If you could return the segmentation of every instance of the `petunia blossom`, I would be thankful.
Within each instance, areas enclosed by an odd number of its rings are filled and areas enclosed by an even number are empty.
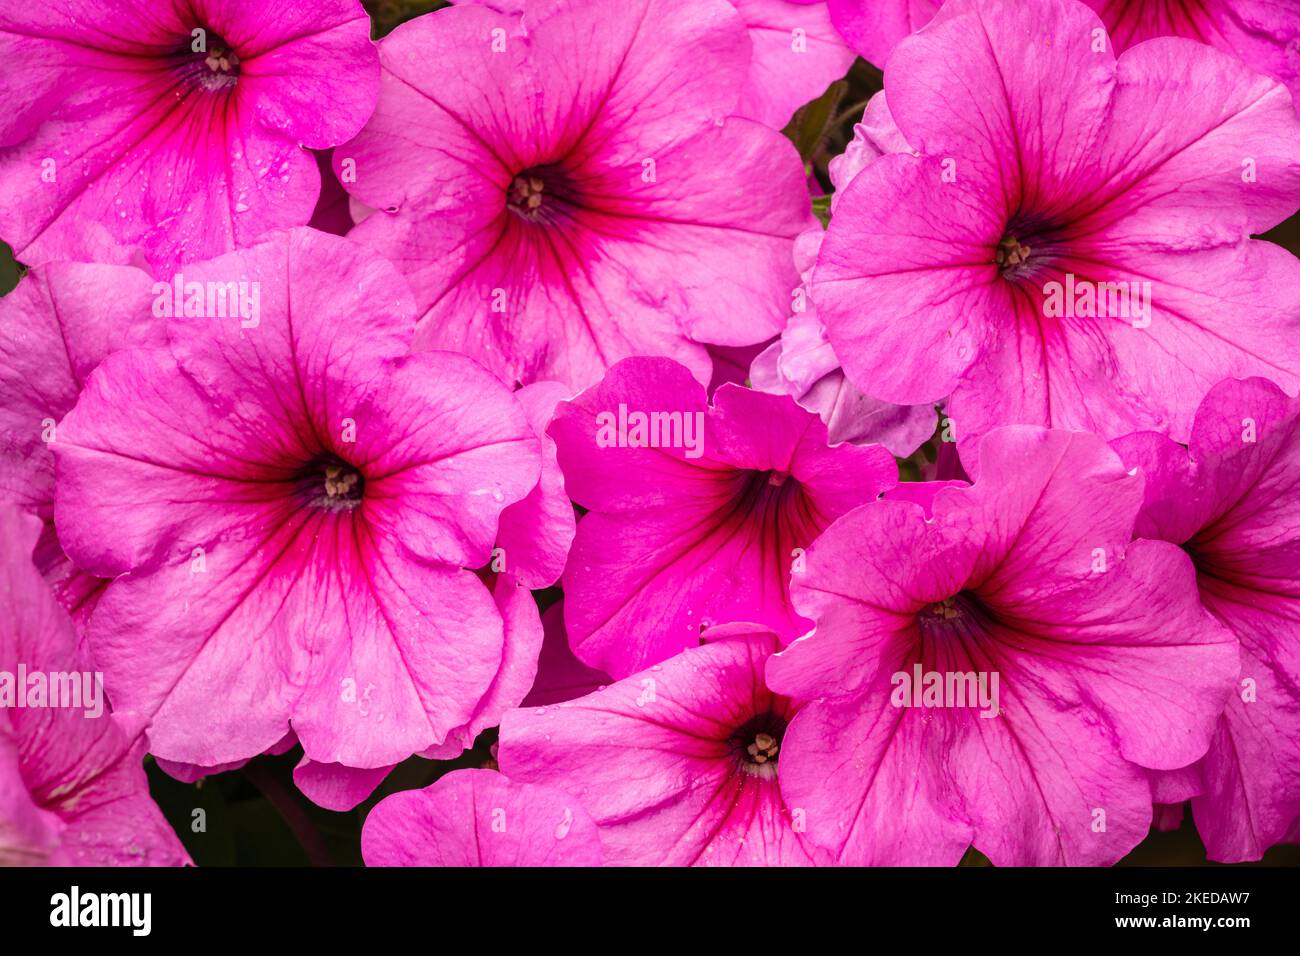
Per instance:
[[[820,532],[835,518],[874,498],[897,481],[897,467],[888,452],[876,445],[828,444],[826,425],[787,396],[768,395],[731,384],[720,386],[709,405],[704,389],[684,367],[664,358],[632,358],[615,365],[601,382],[560,407],[551,426],[569,495],[588,512],[581,519],[564,574],[565,621],[573,651],[582,661],[619,679],[698,643],[703,632],[718,624],[744,619],[773,629],[787,642],[805,631],[807,623],[789,603],[789,572]]]
[[[470,721],[502,665],[505,635],[501,612],[472,569],[488,564],[501,511],[537,486],[540,445],[520,405],[501,383],[466,357],[449,353],[407,354],[415,316],[409,294],[393,267],[348,240],[305,229],[277,233],[252,248],[185,267],[184,309],[168,318],[168,347],[115,351],[90,376],[76,406],[59,425],[55,515],[60,541],[78,567],[113,578],[88,625],[88,638],[119,715],[147,725],[151,752],[166,760],[208,767],[248,759],[295,731],[308,759],[365,769],[386,766],[439,744]]]
[[[398,792],[384,799],[369,812],[363,827],[361,849],[366,866],[545,867],[599,866],[602,858],[600,837],[590,817],[576,799],[555,789],[512,781],[492,770],[464,769],[451,772],[423,790]]]
[[[1280,79],[1300,100],[1300,20],[1293,0],[1083,0],[1098,13],[1119,53],[1144,40],[1167,36],[1182,37],[1206,43],[1236,56],[1255,69]],[[832,21],[847,43],[871,62],[883,68],[894,48],[906,37],[925,26],[939,10],[943,0],[827,0]]]
[[[146,272],[128,265],[63,262],[34,267],[0,303],[0,499],[18,504],[46,522],[33,558],[61,602],[80,626],[91,613],[105,582],[74,567],[62,552],[53,529],[55,459],[50,449],[59,438],[58,422],[75,404],[86,378],[111,350],[123,347],[157,345],[166,340],[162,320],[153,314],[152,281]],[[129,258],[129,253],[120,249],[118,259]]]
[[[534,684],[542,651],[543,633],[536,605],[527,587],[546,588],[559,578],[574,534],[575,517],[556,461],[554,444],[545,433],[557,403],[568,391],[556,383],[538,382],[514,393],[543,447],[542,477],[526,498],[503,509],[490,567],[506,573],[494,573],[486,568],[479,573],[493,595],[504,626],[502,657],[491,685],[466,723],[451,731],[442,743],[420,753],[428,759],[453,759],[470,746],[482,731],[497,724],[503,712],[518,705]],[[300,790],[318,805],[337,811],[349,810],[365,800],[393,769],[393,765],[360,768],[338,763],[321,763],[304,756],[294,770],[293,777]],[[170,775],[189,780],[241,766],[244,760],[216,767],[196,767],[159,760]],[[297,743],[295,735],[289,735],[287,746],[284,740],[269,752],[283,752]]]
[[[1197,413],[1188,448],[1155,433],[1138,433],[1112,443],[1126,463],[1146,474],[1144,505],[1135,530],[1139,537],[1161,539],[1181,546],[1195,564],[1201,601],[1241,642],[1241,673],[1205,757],[1189,771],[1194,775],[1193,816],[1211,859],[1226,862],[1258,859],[1300,822],[1300,538],[1300,402],[1263,379],[1224,380],[1208,393]]]
[[[513,779],[565,790],[582,801],[599,829],[607,861],[615,865],[789,866],[830,865],[831,855],[804,840],[802,812],[783,801],[779,781],[785,755],[783,734],[799,708],[793,701],[770,692],[764,684],[764,665],[779,642],[774,632],[738,622],[713,629],[707,643],[579,699],[556,705],[511,711],[503,719],[499,755],[502,770]]]
[[[47,1],[37,3],[6,3],[0,15],[0,97],[6,108],[0,119],[0,235],[29,266],[60,257],[88,224],[102,225],[118,242],[139,245],[153,266],[168,273],[180,262],[211,257],[251,242],[269,229],[307,223],[321,187],[315,159],[303,146],[321,150],[353,137],[373,110],[378,91],[378,65],[366,14],[358,0],[287,0],[268,5],[257,0]]]
[[[0,866],[48,865],[65,866],[176,866],[189,864],[189,856],[151,799],[143,767],[144,743],[117,724],[107,712],[102,684],[77,649],[77,639],[71,623],[32,564],[31,553],[41,529],[40,520],[10,504],[0,505]]]
[[[947,406],[963,456],[975,455],[980,437],[998,425],[1020,423],[1093,431],[1106,438],[1152,429],[1185,441],[1199,399],[1223,376],[1266,375],[1287,388],[1300,387],[1300,260],[1271,242],[1253,239],[1300,208],[1300,124],[1286,88],[1224,53],[1186,39],[1164,38],[1137,45],[1116,59],[1094,12],[1075,0],[952,0],[928,27],[899,44],[885,76],[889,113],[912,152],[894,152],[865,165],[839,198],[812,275],[812,299],[848,378],[869,395],[905,405],[952,396]]]
[[[382,78],[378,109],[358,138],[334,151],[335,167],[355,163],[355,182],[343,181],[354,198],[376,210],[350,234],[389,257],[412,283],[418,307],[417,348],[449,348],[469,353],[510,383],[554,379],[577,389],[592,384],[616,360],[634,354],[671,355],[707,384],[711,365],[704,344],[745,345],[767,340],[778,331],[797,278],[790,255],[794,237],[811,219],[801,163],[792,145],[771,128],[733,116],[751,60],[743,22],[726,0],[538,0],[517,16],[470,4],[446,8],[403,24],[380,43]]]
[[[817,627],[768,663],[767,680],[773,691],[809,701],[791,723],[782,748],[782,790],[788,805],[805,808],[808,837],[850,865],[954,865],[972,843],[996,865],[1104,865],[1116,862],[1146,836],[1153,816],[1149,769],[1179,768],[1205,753],[1238,668],[1238,642],[1197,601],[1193,563],[1167,541],[1130,541],[1142,499],[1143,477],[1125,470],[1117,455],[1094,435],[1012,425],[985,437],[975,484],[939,488],[926,509],[914,500],[882,500],[859,508],[832,524],[808,552],[807,570],[794,576],[793,603]]]

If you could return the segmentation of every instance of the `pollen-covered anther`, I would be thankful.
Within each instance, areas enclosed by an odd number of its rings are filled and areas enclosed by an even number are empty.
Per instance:
[[[999,243],[995,254],[996,262],[1000,270],[1005,273],[1016,268],[1024,263],[1029,259],[1032,250],[1029,246],[1021,244],[1015,237],[1006,236]]]
[[[327,498],[338,501],[355,499],[360,497],[360,473],[341,465],[328,465],[325,469],[325,489]]]
[[[779,743],[776,738],[766,733],[758,733],[747,748],[747,753],[751,762],[758,764],[763,764],[776,759],[779,749]]]
[[[954,598],[951,597],[928,605],[923,609],[922,614],[930,618],[940,620],[953,620],[962,616],[961,610],[956,604]]]
[[[214,45],[207,52],[205,63],[209,70],[215,73],[228,73],[238,72],[239,60],[234,51],[222,45]]]
[[[518,175],[512,181],[509,193],[509,203],[522,213],[533,213],[541,207],[545,188],[545,181],[538,176]]]

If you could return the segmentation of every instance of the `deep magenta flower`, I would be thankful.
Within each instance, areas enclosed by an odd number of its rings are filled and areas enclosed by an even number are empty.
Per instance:
[[[58,423],[75,404],[84,381],[105,356],[116,347],[159,345],[166,341],[163,321],[152,313],[152,280],[140,269],[123,265],[63,262],[34,267],[0,303],[0,499],[16,503],[46,523],[33,558],[61,603],[80,627],[91,613],[105,582],[74,567],[63,553],[54,531],[54,458],[50,449],[59,437]]]
[[[359,137],[334,152],[335,168],[354,162],[356,182],[343,182],[355,198],[376,210],[350,234],[387,255],[411,281],[419,308],[416,348],[452,348],[476,357],[510,383],[552,378],[581,389],[621,357],[636,354],[672,355],[707,384],[711,365],[703,343],[742,345],[768,340],[779,330],[797,278],[791,256],[793,238],[811,219],[801,164],[790,142],[753,121],[733,117],[750,63],[750,46],[741,20],[725,0],[545,0],[528,4],[521,18],[474,5],[445,8],[402,25],[379,44],[383,71],[378,109]]]
[[[276,234],[254,247],[184,268],[185,310],[168,318],[169,347],[113,352],[90,377],[77,404],[59,426],[55,523],[69,558],[91,573],[113,578],[89,624],[89,640],[118,712],[147,724],[151,751],[162,759],[209,768],[249,758],[295,731],[308,759],[365,769],[386,766],[445,741],[470,721],[501,667],[505,640],[501,612],[471,569],[488,565],[502,509],[526,496],[539,482],[541,446],[519,404],[496,379],[464,356],[447,353],[407,354],[414,318],[409,293],[393,267],[348,240],[300,228]],[[212,313],[213,291],[225,290],[241,303]]]
[[[499,757],[503,771],[512,778],[563,790],[580,799],[598,826],[607,862],[617,865],[796,866],[830,864],[831,855],[804,840],[802,812],[783,801],[778,776],[784,760],[783,734],[798,708],[794,702],[768,691],[763,681],[764,665],[779,642],[775,633],[746,624],[728,624],[711,631],[709,642],[582,698],[557,705],[509,711],[502,723]]]
[[[1224,380],[1207,395],[1196,415],[1188,448],[1152,432],[1131,435],[1112,443],[1127,465],[1140,468],[1147,476],[1144,504],[1136,529],[1138,536],[1172,541],[1192,556],[1202,603],[1241,640],[1241,673],[1205,757],[1193,769],[1193,814],[1211,859],[1229,862],[1258,859],[1300,822],[1300,579],[1300,403],[1264,379]]]
[[[183,261],[208,258],[252,241],[269,229],[307,223],[321,187],[315,159],[303,146],[322,150],[354,136],[373,110],[378,91],[378,66],[365,11],[357,0],[287,0],[270,5],[252,0],[157,0],[153,2],[49,0],[41,3],[6,3],[0,14],[0,98],[6,106],[0,121],[0,235],[28,265],[59,258],[89,223],[101,224],[120,242],[139,245],[155,268],[166,271]]]
[[[992,432],[983,442],[980,476],[973,485],[938,488],[926,509],[914,500],[882,500],[857,509],[831,525],[809,551],[806,573],[794,575],[793,603],[817,628],[768,662],[767,680],[774,691],[809,701],[791,723],[782,748],[782,790],[788,805],[805,809],[808,836],[849,864],[956,864],[971,843],[997,865],[1108,864],[1117,861],[1147,834],[1153,812],[1148,770],[1179,768],[1205,753],[1238,669],[1237,641],[1197,601],[1192,562],[1166,541],[1131,541],[1144,483],[1096,436],[1016,425]]]
[[[1250,66],[1282,81],[1300,100],[1300,21],[1293,0],[1083,0],[1098,13],[1119,53],[1152,37],[1176,36],[1203,42],[1235,55]],[[828,0],[832,21],[845,40],[867,59],[883,68],[897,44],[930,21],[942,6],[942,0]]]
[[[602,858],[600,837],[589,815],[575,798],[552,788],[514,782],[497,772],[478,768],[453,771],[423,790],[398,792],[382,800],[367,816],[362,834],[362,854],[367,866],[449,866],[454,867],[599,866]]]
[[[1074,0],[952,0],[926,29],[899,44],[886,71],[887,106],[905,142],[921,153],[896,152],[871,162],[856,175],[837,203],[812,276],[812,298],[850,381],[877,398],[908,405],[952,396],[947,407],[964,454],[975,452],[980,437],[999,424],[1024,423],[1093,431],[1108,439],[1146,428],[1186,440],[1199,398],[1224,375],[1266,375],[1288,389],[1300,386],[1300,261],[1278,246],[1254,239],[1300,207],[1300,126],[1286,88],[1210,47],[1173,37],[1149,41],[1115,58],[1094,12]]]
[[[129,735],[108,714],[101,685],[92,685],[96,674],[77,650],[77,639],[67,614],[59,607],[30,560],[42,522],[12,505],[0,505],[0,866],[51,865],[68,866],[187,865],[190,858],[151,799],[142,763],[145,745],[138,735]]]
[[[630,358],[613,367],[601,382],[560,407],[551,426],[570,497],[584,509],[564,574],[565,622],[573,649],[582,662],[620,678],[697,644],[707,628],[742,619],[773,629],[788,642],[808,626],[791,605],[788,592],[791,568],[830,521],[878,495],[897,481],[897,465],[880,445],[829,445],[824,423],[787,396],[768,395],[728,383],[717,389],[711,407],[704,390],[687,369],[665,358]]]

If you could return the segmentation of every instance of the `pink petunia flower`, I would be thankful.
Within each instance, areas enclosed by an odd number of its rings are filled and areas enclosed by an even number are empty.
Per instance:
[[[510,778],[565,790],[580,799],[598,826],[608,862],[617,865],[803,866],[831,864],[831,855],[803,839],[804,814],[783,800],[778,775],[784,769],[785,749],[783,735],[798,706],[764,687],[763,667],[779,641],[774,633],[739,622],[714,629],[707,643],[580,699],[552,706],[511,711],[503,719],[499,755],[502,769]]]
[[[527,497],[504,508],[500,516],[497,543],[490,565],[493,572],[482,574],[500,611],[505,629],[501,660],[495,677],[467,722],[449,733],[443,742],[420,753],[428,759],[452,759],[471,746],[481,732],[497,725],[503,712],[519,705],[534,685],[543,648],[543,628],[530,588],[547,588],[559,579],[575,531],[575,515],[565,490],[553,442],[546,433],[557,403],[569,394],[566,388],[554,382],[537,382],[514,393],[543,447],[541,478]],[[394,767],[356,768],[337,763],[321,763],[304,757],[293,773],[299,789],[317,804],[336,811],[350,810],[371,794]]]
[[[378,66],[365,11],[357,0],[288,0],[270,5],[254,0],[157,0],[153,2],[49,0],[39,3],[8,3],[0,14],[0,58],[6,65],[0,81],[0,191],[6,200],[0,215],[0,234],[28,265],[63,257],[67,245],[90,223],[102,224],[119,242],[140,245],[152,265],[167,272],[183,261],[207,258],[249,243],[270,229],[307,223],[321,187],[315,159],[303,146],[322,150],[354,136],[373,110],[378,91]]]
[[[791,724],[782,749],[782,790],[788,805],[805,808],[808,836],[849,864],[955,864],[971,843],[998,865],[1105,865],[1120,859],[1149,832],[1153,797],[1146,769],[1174,769],[1200,757],[1207,748],[1238,667],[1237,641],[1199,605],[1191,561],[1167,541],[1131,541],[1144,483],[1096,436],[1015,425],[992,432],[983,442],[980,477],[972,486],[939,488],[926,511],[914,501],[883,500],[861,507],[834,523],[809,550],[806,572],[794,576],[793,603],[817,628],[769,662],[766,679],[774,691],[809,701]]]
[[[1293,0],[1083,0],[1098,13],[1119,53],[1144,40],[1167,36],[1182,37],[1203,42],[1235,55],[1250,66],[1285,83],[1300,102],[1300,14]],[[942,0],[827,0],[832,21],[848,44],[873,63],[883,68],[898,43],[930,22],[942,5]]]
[[[452,348],[474,356],[510,383],[552,378],[577,389],[589,385],[619,358],[635,354],[669,355],[685,363],[701,382],[709,382],[710,362],[703,343],[744,346],[776,335],[797,279],[791,258],[793,238],[811,219],[800,161],[788,140],[752,121],[733,117],[751,57],[741,19],[724,0],[541,0],[518,17],[475,6],[453,6],[403,24],[379,44],[383,78],[376,114],[357,138],[334,152],[336,168],[354,162],[355,182],[343,182],[355,198],[376,210],[350,234],[387,255],[411,280],[419,310],[416,348]]]
[[[158,345],[165,341],[164,322],[152,313],[152,280],[142,270],[125,265],[59,262],[33,268],[0,303],[0,499],[18,504],[46,522],[33,558],[61,603],[80,628],[88,618],[106,582],[79,570],[66,559],[53,529],[55,459],[50,449],[59,438],[58,422],[74,406],[87,377],[111,350],[124,347]],[[119,250],[121,260],[130,254]]]
[[[77,641],[71,623],[30,561],[42,522],[12,505],[0,505],[0,866],[47,865],[72,866],[187,865],[190,858],[151,799],[142,763],[145,745],[138,735],[130,736],[108,715],[102,684],[77,651]]]
[[[570,497],[589,512],[581,518],[563,578],[566,625],[573,650],[582,661],[619,679],[694,645],[708,628],[730,621],[749,620],[776,631],[787,642],[808,626],[791,605],[788,592],[790,569],[802,560],[803,551],[833,519],[874,498],[898,480],[892,457],[880,446],[829,445],[825,427],[817,416],[798,407],[788,396],[769,395],[729,384],[719,388],[710,407],[703,388],[685,368],[667,359],[631,358],[618,363],[600,383],[560,407],[551,426]]]
[[[848,377],[870,395],[906,405],[945,397],[963,455],[975,453],[980,437],[999,424],[1024,423],[1092,431],[1109,438],[1148,428],[1185,440],[1199,398],[1224,375],[1266,374],[1288,388],[1300,387],[1300,263],[1279,246],[1253,239],[1300,207],[1300,126],[1286,88],[1210,47],[1171,37],[1140,44],[1116,59],[1093,11],[1074,0],[952,0],[926,29],[903,42],[891,58],[886,81],[889,115],[919,156],[900,151],[868,163],[839,198],[812,276],[812,298]]]
[[[362,833],[362,855],[367,866],[511,867],[530,866],[561,867],[600,866],[602,855],[599,834],[589,815],[575,799],[558,790],[512,781],[492,770],[464,769],[451,772],[423,790],[399,792],[384,799],[369,812]]]
[[[59,425],[55,522],[69,558],[91,573],[113,578],[89,625],[89,642],[119,713],[147,725],[152,752],[165,760],[211,767],[249,758],[295,731],[308,759],[365,769],[386,766],[445,741],[470,721],[501,667],[505,641],[501,612],[471,569],[488,565],[501,511],[537,486],[540,445],[520,405],[499,382],[464,356],[447,353],[407,354],[414,317],[409,294],[394,268],[348,240],[299,228],[276,234],[252,248],[186,267],[184,276],[155,287],[168,318],[169,347],[116,351],[91,375],[76,406]]]
[[[1192,770],[1196,779],[1193,814],[1211,859],[1228,862],[1257,859],[1300,821],[1300,542],[1300,403],[1263,379],[1226,380],[1209,392],[1197,413],[1188,449],[1154,432],[1131,435],[1112,443],[1127,465],[1141,468],[1147,477],[1144,505],[1135,530],[1140,537],[1161,539],[1181,546],[1195,564],[1202,603],[1241,640],[1241,674],[1206,755]]]

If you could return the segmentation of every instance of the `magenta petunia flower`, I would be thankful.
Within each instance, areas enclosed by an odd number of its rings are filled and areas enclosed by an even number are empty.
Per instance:
[[[451,772],[421,791],[404,791],[385,798],[367,816],[362,833],[362,854],[367,866],[511,867],[530,866],[600,866],[602,855],[599,834],[589,815],[574,798],[551,788],[515,782],[492,770],[464,769]]]
[[[972,486],[939,488],[930,501],[930,518],[916,501],[883,500],[861,507],[831,525],[809,551],[806,572],[794,576],[793,603],[817,628],[770,661],[766,676],[773,691],[808,700],[787,731],[782,753],[782,789],[788,805],[805,808],[808,836],[849,864],[955,864],[971,843],[997,865],[1110,864],[1145,837],[1151,822],[1152,793],[1146,770],[1179,768],[1205,753],[1238,667],[1237,642],[1197,602],[1192,563],[1177,547],[1161,541],[1131,541],[1144,481],[1093,435],[1019,426],[996,430],[983,441],[980,478]]]
[[[481,732],[497,725],[503,712],[519,705],[534,685],[543,648],[543,630],[536,605],[528,588],[546,588],[559,579],[575,530],[575,515],[565,490],[553,442],[545,432],[558,402],[568,395],[568,389],[554,382],[537,382],[514,393],[543,448],[541,478],[527,497],[502,509],[491,567],[501,572],[483,575],[501,614],[505,630],[501,658],[496,675],[467,722],[449,733],[443,742],[420,753],[429,759],[453,759],[470,746]],[[317,804],[336,811],[349,810],[367,798],[394,767],[356,768],[337,763],[325,764],[304,757],[293,773],[299,789]]]
[[[545,433],[557,402],[568,392],[556,383],[543,382],[528,386],[514,393],[543,447],[542,478],[526,498],[508,506],[500,514],[498,541],[490,566],[506,573],[481,573],[501,614],[504,630],[502,656],[495,677],[467,722],[451,731],[443,742],[420,753],[429,759],[452,759],[468,748],[482,731],[497,725],[503,712],[518,705],[535,683],[544,636],[535,603],[527,587],[547,587],[559,578],[574,532],[575,519],[555,456],[554,444]],[[360,768],[338,763],[323,763],[304,756],[294,771],[294,780],[301,791],[318,805],[337,811],[350,810],[366,799],[393,769],[393,765]],[[169,774],[190,780],[243,765],[244,760],[218,767],[177,766],[167,761],[159,761]],[[298,742],[292,734],[269,752],[283,752]]]
[[[502,769],[510,778],[564,790],[580,799],[598,826],[608,863],[619,865],[803,866],[831,864],[831,855],[804,840],[802,811],[783,800],[777,774],[784,768],[784,731],[798,708],[792,701],[768,691],[763,682],[764,665],[779,641],[774,633],[739,622],[714,629],[707,643],[580,699],[552,706],[511,711],[503,719],[499,755]]]
[[[168,319],[169,347],[116,351],[91,375],[77,404],[59,426],[55,519],[62,544],[76,565],[101,576],[115,576],[91,619],[88,638],[118,712],[147,724],[151,751],[163,759],[207,767],[247,759],[295,731],[309,760],[365,769],[386,766],[443,742],[471,720],[503,663],[503,616],[472,568],[488,565],[502,509],[526,496],[539,482],[540,445],[520,405],[499,382],[466,357],[449,353],[407,354],[414,317],[408,291],[392,267],[348,240],[300,228],[277,234],[250,249],[186,267],[183,277],[154,287]]]
[[[1083,0],[1098,13],[1119,53],[1144,40],[1167,36],[1182,37],[1202,42],[1231,53],[1258,71],[1271,75],[1289,86],[1294,96],[1300,99],[1300,20],[1293,0]],[[849,45],[873,63],[883,67],[898,43],[930,22],[942,5],[942,0],[827,0],[833,24]]]
[[[128,735],[108,714],[101,682],[77,651],[77,640],[67,614],[61,610],[30,560],[42,522],[12,505],[0,505],[0,866],[47,865],[71,866],[186,865],[190,858],[151,799],[142,763],[145,748],[140,737]]]
[[[952,395],[948,407],[963,454],[976,451],[980,437],[999,424],[1024,423],[1092,431],[1109,438],[1148,428],[1185,440],[1200,397],[1224,375],[1267,374],[1288,389],[1300,386],[1300,261],[1277,245],[1253,239],[1300,207],[1300,126],[1286,88],[1210,47],[1171,37],[1140,44],[1116,59],[1094,12],[1074,0],[952,0],[928,27],[899,45],[886,76],[888,111],[919,156],[900,151],[868,162],[839,198],[812,276],[812,298],[848,378],[873,397],[908,405]]]
[[[1211,859],[1232,862],[1257,859],[1300,821],[1300,553],[1300,403],[1263,379],[1221,382],[1206,397],[1196,415],[1189,449],[1155,433],[1134,434],[1112,443],[1127,465],[1139,467],[1147,476],[1144,506],[1136,528],[1138,536],[1172,541],[1192,556],[1202,603],[1241,640],[1241,673],[1206,755],[1194,769],[1193,814]]]
[[[560,407],[551,426],[570,497],[589,512],[581,518],[564,575],[565,621],[572,647],[580,660],[618,679],[697,644],[706,629],[730,621],[749,620],[772,629],[789,641],[808,626],[788,600],[789,575],[804,551],[833,519],[874,498],[897,481],[897,467],[881,446],[828,445],[825,424],[786,396],[769,395],[729,384],[717,389],[711,408],[704,390],[685,368],[667,359],[633,358],[618,363],[600,383]]]
[[[709,382],[710,361],[702,343],[744,346],[776,335],[797,279],[790,253],[795,234],[811,220],[801,164],[792,145],[770,128],[733,116],[751,58],[744,25],[725,0],[547,0],[528,4],[521,18],[474,5],[446,8],[402,25],[379,44],[383,76],[376,114],[357,138],[334,152],[336,169],[353,162],[356,182],[343,182],[355,198],[376,210],[350,234],[386,254],[412,282],[419,310],[416,348],[449,348],[470,353],[510,383],[550,378],[581,389],[617,360],[632,354],[668,355],[686,363],[701,382]]]
[[[5,113],[0,119],[0,191],[6,198],[0,217],[0,235],[28,265],[63,257],[66,247],[90,222],[104,226],[119,242],[139,245],[155,267],[165,271],[184,261],[207,258],[249,243],[269,229],[307,223],[321,187],[315,159],[303,146],[322,150],[354,136],[373,110],[378,91],[378,66],[365,11],[357,0],[289,0],[269,6],[254,0],[157,0],[153,2],[49,0],[41,3],[8,3],[0,14],[0,57],[6,65],[0,87]]]
[[[61,603],[80,627],[93,609],[105,582],[74,567],[63,553],[54,531],[54,458],[50,449],[59,437],[58,421],[75,405],[86,377],[113,348],[156,345],[166,340],[163,321],[152,313],[152,280],[140,269],[123,265],[60,262],[33,268],[0,303],[0,499],[16,503],[43,519],[45,526],[33,558]]]

